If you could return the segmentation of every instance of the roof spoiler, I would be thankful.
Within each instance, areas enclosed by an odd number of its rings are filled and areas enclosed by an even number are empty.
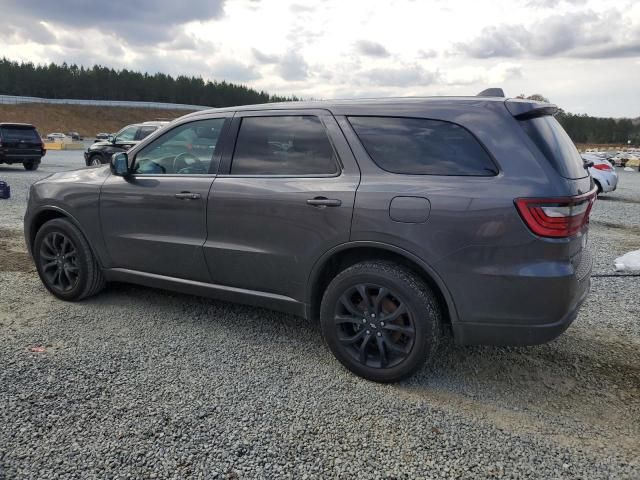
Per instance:
[[[500,97],[504,98],[505,94],[502,88],[489,88],[482,91],[475,96],[482,97]]]
[[[538,117],[550,115],[555,115],[558,111],[558,107],[553,104],[523,99],[509,99],[505,101],[506,108],[517,120],[525,120]]]

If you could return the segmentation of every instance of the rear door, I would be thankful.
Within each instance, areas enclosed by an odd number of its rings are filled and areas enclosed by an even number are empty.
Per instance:
[[[360,177],[359,169],[333,116],[325,110],[277,110],[273,111],[240,112],[234,117],[231,130],[236,139],[224,156],[221,171],[214,182],[208,205],[208,236],[204,248],[205,256],[214,283],[258,291],[279,294],[303,301],[309,273],[315,261],[324,253],[333,247],[349,240],[352,213],[355,193]]]
[[[126,177],[110,176],[102,186],[100,201],[100,213],[103,235],[113,268],[120,268],[203,282],[210,280],[202,249],[206,236],[206,216],[207,198],[219,164],[220,148],[229,120],[224,114],[206,119],[184,122],[174,127],[132,153],[133,174]]]

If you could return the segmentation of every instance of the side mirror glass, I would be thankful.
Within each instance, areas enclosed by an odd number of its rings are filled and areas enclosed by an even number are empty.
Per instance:
[[[129,167],[128,156],[125,152],[120,152],[112,155],[110,165],[111,171],[113,175],[120,176],[125,176],[129,174]]]
[[[112,143],[115,143],[115,136],[110,134],[108,137],[108,141]]]

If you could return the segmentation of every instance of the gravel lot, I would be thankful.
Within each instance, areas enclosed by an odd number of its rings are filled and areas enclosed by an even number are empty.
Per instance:
[[[27,187],[34,181],[53,172],[84,165],[80,152],[49,152],[38,172],[26,172],[20,167],[0,166],[0,178],[10,181],[13,197],[0,204],[0,478],[427,478],[640,478],[640,278],[614,272],[613,258],[640,246],[640,173],[620,171],[620,189],[597,202],[589,241],[596,258],[592,292],[574,325],[554,343],[530,348],[504,348],[444,346],[436,364],[401,384],[378,386],[347,373],[324,346],[318,328],[298,318],[264,310],[126,285],[113,285],[100,295],[76,305],[60,302],[44,291],[23,248],[22,223]]]

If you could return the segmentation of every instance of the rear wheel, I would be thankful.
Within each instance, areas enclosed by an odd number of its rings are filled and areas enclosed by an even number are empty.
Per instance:
[[[434,293],[417,275],[405,268],[390,262],[367,261],[357,264],[339,273],[329,285],[323,297],[320,315],[322,332],[330,348],[339,361],[357,375],[377,382],[393,382],[408,376],[430,359],[436,349],[440,339],[441,313]]]
[[[104,287],[104,279],[100,268],[86,240],[78,228],[66,219],[57,218],[46,222],[37,232],[33,248],[34,261],[39,275],[44,285],[52,294],[61,299],[69,301],[76,301],[95,294]]]
[[[31,161],[27,161],[29,162],[24,162],[23,165],[24,169],[28,171],[34,171],[38,169],[40,163],[39,162]]]
[[[597,188],[597,195],[599,195],[603,193],[603,190],[601,184],[596,180],[594,180],[594,182]]]

